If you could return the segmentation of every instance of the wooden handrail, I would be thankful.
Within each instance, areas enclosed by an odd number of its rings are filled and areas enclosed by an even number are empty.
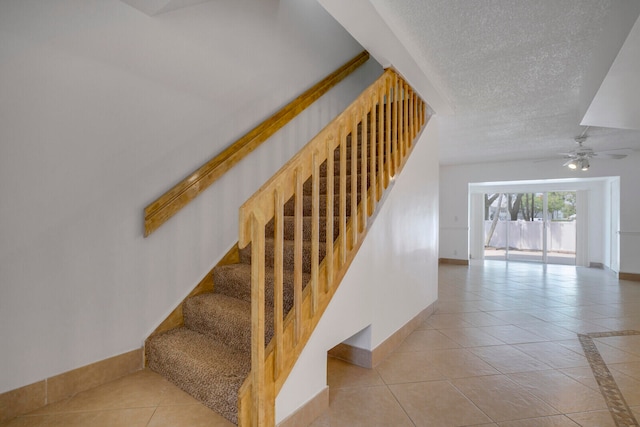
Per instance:
[[[292,101],[287,105],[236,141],[218,155],[203,165],[149,205],[144,210],[144,237],[148,236],[163,224],[236,164],[320,97],[362,65],[369,59],[369,54],[366,50],[358,55]]]
[[[374,214],[377,205],[391,181],[402,169],[427,119],[427,106],[400,76],[389,69],[342,113],[328,125],[240,208],[239,247],[251,244],[252,283],[252,370],[238,393],[239,425],[272,427],[275,423],[275,399],[355,256],[367,232],[367,218]],[[292,198],[294,205],[294,285],[293,306],[287,315],[283,311],[283,206]],[[266,319],[265,300],[265,229],[270,221],[274,221],[274,319]],[[303,186],[305,182],[311,182],[311,202],[310,281],[302,287]],[[320,241],[319,208],[324,208],[326,217],[325,239]],[[320,178],[323,165],[325,173],[327,194],[323,202],[319,196]],[[273,324],[274,335],[270,343],[265,343],[265,324]],[[321,245],[326,248],[326,256],[321,261],[319,254]],[[335,239],[333,230],[335,218],[338,222],[338,234]],[[360,187],[360,201],[356,196],[358,183]],[[356,171],[360,164],[360,178]],[[337,152],[339,161],[334,164]],[[348,166],[352,172],[348,178]]]

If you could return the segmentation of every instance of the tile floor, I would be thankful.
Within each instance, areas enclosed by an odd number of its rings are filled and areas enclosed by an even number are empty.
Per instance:
[[[327,370],[330,389],[330,410],[314,422],[312,427],[339,426],[446,426],[557,427],[571,426],[598,427],[616,426],[576,334],[640,329],[640,283],[619,281],[610,272],[566,266],[487,261],[484,266],[441,266],[438,309],[393,353],[375,369],[364,369],[329,357]],[[31,426],[128,426],[231,426],[226,421],[154,373],[144,370],[0,425],[4,427]],[[592,339],[636,418],[640,420],[640,335],[596,338]]]

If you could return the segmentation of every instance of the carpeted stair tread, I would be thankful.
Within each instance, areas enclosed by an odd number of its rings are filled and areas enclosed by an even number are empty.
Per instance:
[[[206,405],[232,422],[237,424],[237,398],[239,389],[250,371],[252,354],[234,349],[217,342],[201,334],[186,328],[178,328],[163,334],[155,336],[147,341],[146,352],[148,366]]]
[[[294,256],[295,252],[294,247],[294,242],[290,240],[285,240],[283,243],[283,264],[285,270],[294,270]],[[311,242],[307,241],[302,241],[302,271],[305,273],[311,273]],[[265,238],[265,267],[274,267],[274,238]],[[240,263],[251,264],[251,243],[244,248],[240,249]],[[319,245],[319,261],[324,258],[326,251],[326,245]]]
[[[184,326],[202,334],[212,339],[241,351],[251,353],[251,302],[214,292],[201,294],[187,299],[183,306]],[[266,321],[265,330],[265,344],[269,342],[273,336],[273,316],[271,308],[267,305],[265,317]]]
[[[213,280],[215,284],[215,292],[243,300],[247,302],[251,300],[251,264],[241,263],[239,264],[233,264],[216,267],[213,272]],[[289,311],[293,305],[294,281],[293,271],[286,269],[283,273],[283,304],[285,313]],[[265,272],[265,299],[266,305],[272,307],[274,303],[274,276],[273,269],[268,268]],[[303,273],[302,283],[303,287],[310,281],[310,274]]]

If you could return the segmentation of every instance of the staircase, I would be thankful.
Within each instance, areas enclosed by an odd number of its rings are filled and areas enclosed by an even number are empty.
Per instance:
[[[237,411],[238,389],[249,373],[251,365],[251,245],[240,251],[240,263],[215,267],[213,273],[214,291],[189,298],[183,304],[184,327],[153,337],[147,342],[146,351],[148,366],[180,387],[232,422],[237,423]],[[284,217],[284,305],[285,315],[293,307],[294,287],[294,200],[290,200],[285,204]],[[311,182],[307,181],[304,186],[304,196],[303,209],[305,226],[303,250],[303,284],[309,283],[311,268],[311,226]],[[267,265],[273,267],[274,254],[273,221],[267,227],[265,255]],[[272,267],[267,277],[266,295],[267,309],[272,311],[274,298],[273,273]],[[326,195],[326,164],[321,170],[321,198]],[[326,220],[321,209],[320,228],[320,240],[324,241],[326,234]],[[334,173],[338,177],[340,172],[339,163],[340,152],[336,149]],[[273,323],[266,327],[265,342],[269,342],[273,335]],[[351,181],[350,161],[347,165],[347,182]],[[348,137],[347,152],[350,160],[351,137]],[[337,217],[333,229],[335,239],[338,234]],[[335,210],[337,213],[339,197],[335,197]],[[347,204],[347,216],[350,217],[350,204]],[[324,259],[325,251],[321,250],[320,259]],[[336,188],[340,182],[335,179]]]
[[[255,248],[264,248],[252,254],[252,243],[239,250],[239,263],[218,266],[213,269],[213,291],[190,297],[183,302],[184,326],[150,337],[145,344],[147,365],[232,422],[238,424],[243,383],[250,381],[250,373],[256,368],[256,357],[266,359],[266,353],[283,353],[283,331],[289,323],[300,325],[302,299],[312,294],[318,295],[318,265],[331,272],[334,264],[332,247],[336,248],[337,265],[349,266],[345,261],[348,248],[357,248],[357,236],[366,234],[366,217],[372,214],[390,177],[399,171],[404,154],[408,154],[410,143],[398,144],[398,128],[391,132],[391,111],[399,119],[396,110],[380,96],[368,111],[360,110],[359,119],[351,122],[342,133],[341,142],[333,145],[320,165],[316,165],[317,176],[305,176],[303,185],[297,184],[299,191],[281,206],[281,213],[266,220],[260,232],[264,237]],[[260,327],[256,326],[256,306],[255,296],[256,275],[263,276],[262,290],[264,301]],[[260,253],[264,274],[258,272],[251,260]],[[252,337],[252,328],[264,333],[264,341]],[[259,401],[259,388],[253,387],[251,401]],[[287,369],[274,361],[274,370],[281,374]],[[296,346],[303,345],[297,329],[294,341]],[[402,93],[388,85],[386,95]],[[328,292],[331,280],[325,279],[322,287]],[[313,312],[323,311],[324,307],[318,308],[316,296]],[[264,424],[254,414],[252,424]],[[328,254],[329,263],[322,263]],[[324,273],[328,277],[334,273]]]

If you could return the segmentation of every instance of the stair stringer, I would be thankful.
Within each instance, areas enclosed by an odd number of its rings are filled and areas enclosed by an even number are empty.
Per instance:
[[[320,393],[327,386],[326,371],[327,351],[364,329],[368,330],[355,345],[371,352],[396,331],[437,300],[437,229],[430,225],[437,224],[438,176],[437,144],[437,124],[432,120],[427,123],[403,169],[379,204],[375,219],[370,221],[367,235],[324,313],[310,337],[276,398],[276,424],[280,423]],[[414,228],[400,226],[397,222],[398,216],[405,222],[425,221],[425,234],[416,233]],[[400,241],[405,245],[400,249],[391,243]],[[419,259],[411,255],[417,251],[422,255]],[[383,265],[380,261],[381,257],[387,260]]]

